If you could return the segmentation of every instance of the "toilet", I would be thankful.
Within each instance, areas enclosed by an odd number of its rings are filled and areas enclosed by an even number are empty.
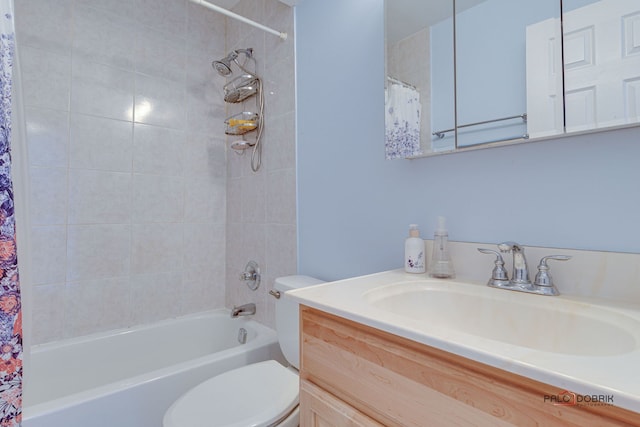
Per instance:
[[[322,281],[306,276],[285,276],[275,280],[274,288],[281,296],[276,303],[276,327],[279,343],[283,354],[291,366],[285,367],[276,361],[272,360],[247,365],[224,373],[209,379],[188,391],[174,402],[164,414],[163,427],[260,427],[297,427],[299,423],[299,380],[297,370],[299,366],[299,304],[283,297],[285,291],[322,283]]]

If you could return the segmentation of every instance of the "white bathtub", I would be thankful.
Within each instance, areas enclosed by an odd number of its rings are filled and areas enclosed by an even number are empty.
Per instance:
[[[184,392],[208,378],[231,369],[251,363],[270,359],[283,360],[278,346],[275,332],[259,323],[242,318],[231,319],[227,310],[218,310],[157,323],[152,325],[114,331],[33,347],[31,354],[29,382],[24,394],[23,427],[161,427],[164,411]],[[240,344],[237,339],[239,328],[245,328],[247,332],[246,344]]]

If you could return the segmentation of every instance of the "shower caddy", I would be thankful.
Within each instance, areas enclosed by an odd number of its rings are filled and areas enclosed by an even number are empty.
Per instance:
[[[237,77],[224,86],[224,101],[228,103],[242,103],[244,100],[257,95],[260,88],[259,79],[251,74],[244,74]],[[248,111],[244,111],[228,117],[225,121],[226,127],[225,133],[228,135],[243,135],[247,133],[258,129],[261,118],[258,113]],[[259,109],[259,103],[255,106]]]
[[[253,148],[251,166],[254,172],[259,169],[261,162],[261,147],[260,142],[263,130],[264,97],[261,80],[256,74],[248,71],[243,65],[236,60],[238,53],[242,53],[249,59],[253,60],[256,67],[256,62],[252,54],[253,48],[235,50],[221,61],[214,61],[213,66],[220,73],[230,74],[230,64],[232,60],[244,73],[228,82],[224,87],[224,101],[233,104],[244,103],[246,99],[255,98],[257,112],[243,111],[232,115],[225,120],[225,134],[243,137],[239,140],[232,142],[231,147],[236,153],[243,154],[246,149]],[[255,141],[248,141],[244,139],[244,134],[256,131]]]

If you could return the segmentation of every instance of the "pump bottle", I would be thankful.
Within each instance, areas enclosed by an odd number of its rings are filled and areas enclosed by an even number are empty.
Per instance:
[[[404,267],[406,272],[411,273],[425,273],[426,269],[425,257],[425,249],[424,240],[419,237],[419,232],[417,224],[411,224],[409,227],[409,236],[405,241],[405,256]]]
[[[438,227],[434,234],[434,237],[432,253],[432,258],[429,275],[435,278],[454,278],[455,274],[448,247],[448,232],[446,228],[444,217],[438,217]]]

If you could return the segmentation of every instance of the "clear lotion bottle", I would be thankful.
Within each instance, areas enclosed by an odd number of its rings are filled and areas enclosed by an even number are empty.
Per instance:
[[[426,255],[424,240],[419,237],[419,232],[417,224],[411,224],[409,230],[409,236],[405,241],[405,254],[404,267],[406,272],[411,273],[425,273],[426,269],[426,265],[425,261]]]
[[[432,258],[429,275],[435,278],[455,278],[455,273],[451,259],[448,246],[448,232],[446,228],[444,217],[438,217],[438,227],[434,234],[434,238],[432,252]]]

